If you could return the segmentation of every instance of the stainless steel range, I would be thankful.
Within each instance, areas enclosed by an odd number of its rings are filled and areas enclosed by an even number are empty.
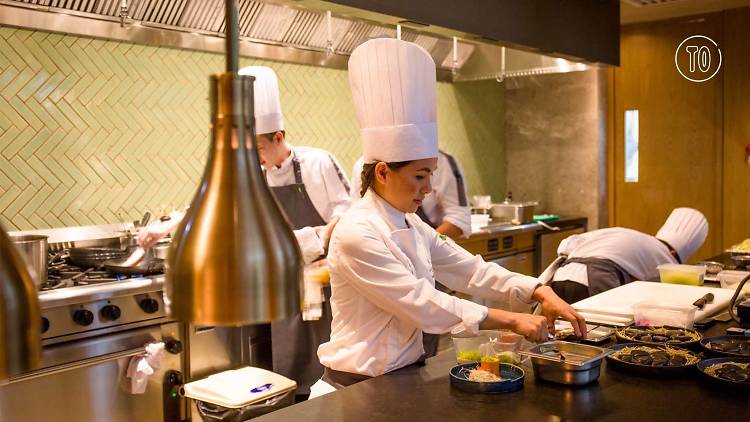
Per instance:
[[[47,280],[39,293],[42,316],[41,326],[43,347],[41,368],[13,379],[5,386],[0,387],[0,421],[45,421],[63,419],[82,421],[179,421],[188,419],[187,402],[177,394],[186,366],[183,341],[187,336],[185,326],[168,319],[162,295],[164,275],[121,277],[97,268],[83,268],[73,265],[65,255],[65,250],[70,247],[119,244],[119,239],[112,234],[117,227],[97,226],[96,230],[70,229],[44,231],[50,238],[50,257]],[[125,375],[132,358],[145,354],[145,344],[164,342],[166,352],[154,374],[150,376],[145,394],[132,394],[129,389],[130,381]],[[108,237],[92,238],[103,234],[108,232]]]

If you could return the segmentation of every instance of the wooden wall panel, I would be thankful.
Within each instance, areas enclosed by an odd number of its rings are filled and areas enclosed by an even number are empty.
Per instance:
[[[722,72],[708,82],[694,83],[683,78],[677,71],[674,64],[674,52],[679,43],[689,36],[699,34],[711,37],[722,46],[722,14],[713,14],[694,18],[623,26],[621,42],[621,67],[615,70],[614,81],[614,196],[614,221],[617,226],[629,227],[648,233],[655,233],[673,208],[687,206],[698,209],[705,214],[709,222],[709,236],[704,245],[693,257],[693,261],[710,256],[720,251],[722,243],[721,182],[722,169],[723,87]],[[624,183],[624,110],[639,109],[639,183]]]
[[[750,8],[725,11],[724,52],[724,82],[725,86],[724,107],[724,188],[723,209],[724,227],[723,231],[725,248],[750,237],[750,165],[744,162],[744,146],[750,142]]]

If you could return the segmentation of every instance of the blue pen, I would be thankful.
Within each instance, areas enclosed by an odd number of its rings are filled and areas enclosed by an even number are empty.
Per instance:
[[[253,393],[259,393],[271,389],[273,384],[269,383],[262,385],[251,389],[250,392]]]

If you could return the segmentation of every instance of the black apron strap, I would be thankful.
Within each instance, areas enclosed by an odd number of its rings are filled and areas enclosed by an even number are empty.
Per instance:
[[[295,184],[299,185],[303,184],[301,172],[301,167],[299,161],[295,156],[292,160],[294,174],[295,180]]]
[[[435,229],[439,226],[432,222],[426,214],[423,208],[421,206],[417,209],[416,213],[420,218],[423,221]]]
[[[347,193],[350,193],[350,186],[341,169],[338,165],[336,161],[333,156],[329,154],[329,158],[331,162],[337,173],[338,177],[342,183]]]
[[[633,277],[619,265],[612,260],[601,258],[568,258],[561,263],[560,267],[564,266],[570,263],[578,263],[586,265],[587,269],[588,285],[588,291],[590,296],[595,295],[631,282],[633,281]]]
[[[463,176],[460,171],[457,162],[453,156],[442,151],[439,151],[445,155],[448,160],[451,170],[454,175],[456,179],[458,197],[458,201],[460,206],[467,206],[468,204],[463,178]]]

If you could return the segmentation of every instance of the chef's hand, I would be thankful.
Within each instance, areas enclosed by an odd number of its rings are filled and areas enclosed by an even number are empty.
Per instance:
[[[560,317],[570,322],[574,330],[576,337],[585,338],[587,333],[585,320],[581,315],[576,312],[574,308],[564,301],[548,286],[540,286],[534,292],[532,296],[542,307],[542,312],[546,318],[547,324],[550,328],[553,334],[555,333],[554,324],[555,320]]]
[[[519,313],[515,313],[511,327],[511,330],[516,333],[524,336],[528,341],[538,343],[547,341],[549,334],[547,320],[544,316]]]
[[[528,340],[532,342],[542,342],[547,341],[549,332],[547,326],[547,319],[543,316],[533,315],[525,313],[517,313],[498,309],[488,308],[488,313],[486,318],[479,323],[479,330],[509,329],[523,336]]]
[[[324,246],[323,246],[327,251],[331,235],[334,228],[340,219],[340,216],[336,216],[331,219],[331,221],[324,226],[320,226],[316,227],[316,231],[318,236],[321,240]]]

